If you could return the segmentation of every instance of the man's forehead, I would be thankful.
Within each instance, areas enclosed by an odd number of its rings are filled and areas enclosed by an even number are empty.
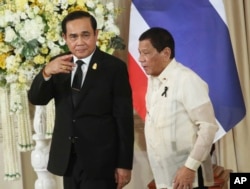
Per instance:
[[[151,40],[141,40],[143,41],[139,41],[139,48],[144,49],[153,49],[153,47],[150,41]]]

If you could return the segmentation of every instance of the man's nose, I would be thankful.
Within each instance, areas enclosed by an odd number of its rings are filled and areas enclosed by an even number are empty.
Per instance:
[[[87,42],[85,41],[87,41],[89,37],[84,35],[80,35],[76,37],[78,38],[76,40],[77,44],[83,44]]]
[[[145,58],[141,55],[140,54],[138,60],[141,64],[142,63],[145,61]]]
[[[79,36],[77,40],[78,41],[76,42],[81,44],[86,42],[86,38],[85,40],[84,36]]]

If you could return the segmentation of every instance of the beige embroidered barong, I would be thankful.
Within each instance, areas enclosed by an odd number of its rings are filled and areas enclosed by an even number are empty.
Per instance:
[[[188,68],[177,62],[174,58],[158,77],[149,76],[146,98],[146,103],[147,113],[145,121],[145,132],[148,156],[156,184],[157,188],[166,188],[171,189],[173,180],[176,172],[178,168],[184,165],[189,168],[196,171],[200,165],[202,167],[205,186],[213,185],[213,172],[209,153],[214,139],[215,134],[218,128],[214,115],[214,111],[209,97],[207,84],[196,74]],[[193,186],[198,187],[197,174]]]

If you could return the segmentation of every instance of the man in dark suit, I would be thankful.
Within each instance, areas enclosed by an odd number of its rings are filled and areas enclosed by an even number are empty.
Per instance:
[[[31,103],[35,105],[46,105],[51,99],[55,99],[55,123],[50,152],[48,166],[48,170],[54,174],[63,176],[64,184],[64,189],[121,189],[130,181],[133,158],[133,145],[134,139],[133,116],[132,97],[126,65],[123,61],[113,56],[99,50],[96,44],[98,33],[96,19],[88,13],[83,11],[75,11],[65,17],[62,24],[63,37],[69,49],[70,53],[59,55],[53,58],[35,78],[29,91],[28,96]],[[80,88],[74,87],[74,76],[81,72],[80,77]],[[77,60],[81,60],[81,64],[76,64]]]

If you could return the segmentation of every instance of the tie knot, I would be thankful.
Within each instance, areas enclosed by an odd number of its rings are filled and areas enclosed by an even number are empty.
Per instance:
[[[77,60],[76,63],[80,68],[84,63],[82,60]]]

